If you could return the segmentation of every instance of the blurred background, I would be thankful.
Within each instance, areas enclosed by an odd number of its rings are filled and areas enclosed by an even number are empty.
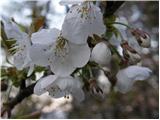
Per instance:
[[[151,47],[148,49],[144,48],[142,50],[144,54],[142,62],[142,65],[148,67],[153,70],[153,75],[146,81],[137,82],[133,87],[131,91],[125,94],[122,94],[118,92],[110,91],[110,84],[107,78],[102,74],[98,78],[101,85],[106,95],[103,100],[99,99],[95,96],[89,95],[91,94],[86,95],[86,99],[81,103],[77,103],[71,98],[67,100],[63,98],[58,99],[54,99],[50,97],[46,94],[39,96],[33,95],[25,99],[12,110],[12,118],[76,118],[127,118],[159,118],[159,21],[159,3],[155,1],[151,2],[147,1],[131,1],[133,2],[126,1],[121,7],[115,14],[118,17],[123,17],[127,20],[129,24],[135,27],[141,28],[145,31],[149,33],[152,39],[151,43]],[[13,17],[16,22],[25,27],[29,27],[34,18],[41,17],[45,20],[44,28],[51,28],[55,27],[61,29],[62,24],[66,13],[69,8],[68,6],[63,6],[59,5],[59,0],[55,0],[49,1],[50,0],[38,1],[12,0],[4,0],[0,2],[0,17],[2,20],[2,16],[9,17]],[[8,84],[6,91],[1,91],[1,107],[3,102],[5,102],[8,97],[13,98],[18,91],[18,87],[13,86],[12,83],[13,82],[1,80],[1,84],[3,82]],[[0,55],[1,59],[1,65],[7,67],[12,66],[6,62],[6,55],[5,50],[1,47]],[[41,77],[42,73],[36,73],[38,74],[36,78]],[[28,80],[28,84],[32,83],[32,80]]]

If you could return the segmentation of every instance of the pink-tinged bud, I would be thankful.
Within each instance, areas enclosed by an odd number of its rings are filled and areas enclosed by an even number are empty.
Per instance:
[[[139,62],[140,62],[141,58],[140,56],[136,51],[136,50],[129,46],[127,41],[123,41],[121,44],[121,46],[123,49],[123,54],[124,58],[127,62],[127,63],[131,65],[136,64]]]
[[[151,38],[150,38],[149,34],[137,28],[136,29],[132,29],[131,32],[132,34],[136,39],[140,46],[147,48],[150,47],[150,42]]]

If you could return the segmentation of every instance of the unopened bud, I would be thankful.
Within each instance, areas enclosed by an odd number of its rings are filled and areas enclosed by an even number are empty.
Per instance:
[[[123,41],[121,44],[121,46],[123,49],[123,55],[125,60],[131,65],[134,64],[138,64],[136,63],[140,62],[141,58],[140,56],[136,51],[136,50],[129,46],[127,41]]]
[[[92,94],[103,94],[103,90],[98,86],[96,80],[90,80],[89,85],[90,91],[91,89]]]
[[[105,42],[101,42],[97,44],[96,45],[93,49],[91,55],[91,59],[97,63],[101,65],[106,65],[110,63],[111,57],[111,51],[110,50]]]
[[[141,30],[136,28],[137,29],[132,29],[131,32],[132,34],[136,39],[140,46],[147,48],[150,47],[150,38],[149,34]]]

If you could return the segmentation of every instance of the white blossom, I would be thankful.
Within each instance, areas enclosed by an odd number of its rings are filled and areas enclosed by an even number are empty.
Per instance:
[[[65,18],[64,22],[62,26],[62,34],[65,38],[69,40],[73,43],[80,44],[86,43],[87,41],[88,36],[93,36],[91,35],[96,34],[100,36],[104,33],[105,33],[105,26],[103,22],[103,17],[100,8],[96,6],[91,2],[84,2],[79,5],[75,5],[71,7]]]
[[[129,91],[132,87],[135,81],[141,80],[139,81],[147,79],[149,76],[150,78],[150,76],[152,72],[149,68],[145,67],[143,67],[132,65],[134,66],[130,66],[119,71],[116,76],[117,80],[116,85],[117,90],[123,93],[125,93]]]
[[[11,38],[15,40],[17,42],[12,46],[11,50],[14,50],[15,52],[13,56],[14,60],[14,64],[18,70],[21,70],[26,67],[30,67],[30,69],[28,73],[28,77],[33,71],[34,66],[33,63],[32,63],[29,55],[29,51],[31,44],[29,36],[27,33],[21,31],[17,24],[6,19],[4,22],[5,33],[6,33],[8,38],[11,39]]]
[[[63,37],[58,29],[54,28],[52,29],[43,29],[40,31],[32,34],[32,37],[31,37],[33,44],[30,50],[31,51],[30,54],[32,60],[35,64],[43,66],[47,66],[49,65],[51,69],[56,75],[63,76],[67,76],[71,74],[77,67],[83,67],[89,61],[90,55],[90,49],[88,46],[88,44],[83,44],[79,45],[72,43],[68,40]]]
[[[34,92],[35,94],[40,95],[46,92],[49,92],[49,95],[53,97],[54,98],[58,98],[62,97],[69,98],[70,93],[72,96],[73,94],[73,96],[76,100],[81,102],[82,101],[83,101],[85,96],[84,95],[83,91],[81,87],[82,87],[81,82],[77,79],[74,78],[70,76],[63,77],[59,77],[55,75],[50,75],[48,76],[43,78],[38,81],[34,88]]]
[[[97,44],[96,45],[93,49],[91,53],[91,60],[96,61],[94,62],[98,63],[102,65],[106,65],[109,64],[109,63],[111,59],[111,52],[107,45],[105,44],[107,43],[101,42]]]

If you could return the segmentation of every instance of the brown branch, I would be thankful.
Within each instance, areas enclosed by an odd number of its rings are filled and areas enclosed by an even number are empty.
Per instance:
[[[26,80],[24,78],[22,81],[21,79],[20,88],[21,90],[25,88],[26,88],[26,82],[25,84]]]
[[[7,112],[8,113],[8,117],[12,116],[11,115],[11,111],[17,104],[21,103],[22,100],[28,97],[33,94],[33,89],[36,83],[34,83],[29,86],[21,90],[20,91],[16,96],[16,97],[12,99],[8,102],[3,104],[5,106],[2,108],[1,115],[2,116]]]

